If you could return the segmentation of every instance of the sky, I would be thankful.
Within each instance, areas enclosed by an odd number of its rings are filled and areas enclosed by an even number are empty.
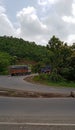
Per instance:
[[[33,42],[33,41],[37,44],[43,45],[47,45],[50,38],[54,35],[57,37],[62,41],[66,42],[70,45],[72,45],[73,42],[75,42],[75,0],[0,0],[0,36],[5,36],[3,35],[10,36],[11,36],[19,38],[23,38],[24,40]]]

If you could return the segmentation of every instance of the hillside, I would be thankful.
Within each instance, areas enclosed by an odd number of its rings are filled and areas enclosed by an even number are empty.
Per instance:
[[[73,46],[68,46],[67,43],[60,41],[60,39],[54,36],[50,39],[46,47],[44,46],[38,45],[34,42],[24,41],[24,40],[20,38],[21,39],[11,37],[3,36],[5,37],[0,37],[0,74],[6,73],[7,69],[8,71],[8,66],[16,64],[31,64],[32,66],[32,70],[35,72],[41,72],[41,68],[46,66],[50,66],[51,70],[51,71],[50,75],[41,75],[40,79],[41,77],[44,80],[54,80],[52,81],[64,80],[75,81],[75,44],[71,45]]]
[[[46,47],[38,45],[33,42],[25,41],[22,39],[15,38],[11,37],[9,37],[3,36],[5,37],[0,37],[0,51],[2,52],[6,52],[10,55],[14,57],[14,56],[18,58],[16,59],[25,59],[29,60],[36,61],[36,62],[41,61],[45,58],[47,54],[47,50]]]

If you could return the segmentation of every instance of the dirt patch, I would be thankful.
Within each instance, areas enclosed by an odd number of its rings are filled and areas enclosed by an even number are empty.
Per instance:
[[[24,79],[25,80],[29,82],[33,82],[33,76],[29,76]]]
[[[72,91],[70,94],[65,93],[61,93],[49,92],[43,92],[29,91],[21,90],[11,89],[1,88],[0,86],[0,96],[13,97],[17,97],[30,98],[64,98],[62,97],[66,98],[69,97],[73,97]],[[33,79],[34,76],[28,76],[30,77],[25,77],[27,78],[23,79],[29,82],[35,83],[35,81]],[[38,82],[37,84],[39,84]]]
[[[47,98],[60,97],[71,97],[71,94],[67,94],[57,93],[49,93],[41,92],[29,91],[19,90],[13,89],[15,90],[9,89],[4,89],[6,90],[2,89],[4,90],[0,89],[0,96],[14,97],[18,97],[31,98]]]
[[[36,81],[34,81],[34,76],[36,75],[31,75],[33,76],[28,76],[23,79],[28,82],[38,84],[42,84],[40,82]]]

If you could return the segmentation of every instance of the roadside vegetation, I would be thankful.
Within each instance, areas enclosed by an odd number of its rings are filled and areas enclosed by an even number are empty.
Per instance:
[[[0,74],[9,74],[8,69],[10,65],[21,64],[30,64],[32,68],[32,72],[35,73],[39,72],[39,76],[35,77],[35,80],[51,85],[56,86],[64,86],[75,87],[75,43],[74,43],[70,46],[66,43],[62,41],[58,38],[54,36],[49,40],[46,46],[37,45],[35,42],[24,41],[24,40],[20,38],[21,39],[11,37],[3,36],[4,37],[0,37]],[[41,73],[41,68],[46,66],[50,66],[51,69],[49,74],[45,73]]]
[[[64,81],[66,80],[57,81],[53,82],[53,81],[46,78],[47,79],[45,79],[39,76],[42,76],[40,75],[33,77],[32,80],[28,80],[29,82],[33,82],[45,85],[59,87],[73,87],[71,88],[75,87],[75,82],[73,81]],[[44,75],[43,76],[44,78]],[[48,76],[49,78],[49,75]]]

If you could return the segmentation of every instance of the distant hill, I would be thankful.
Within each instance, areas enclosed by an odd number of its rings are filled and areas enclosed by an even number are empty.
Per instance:
[[[29,64],[31,65],[34,72],[40,72],[41,68],[49,65],[51,67],[51,71],[50,76],[46,76],[42,78],[45,79],[50,80],[50,79],[54,81],[58,81],[63,79],[71,81],[75,81],[75,44],[71,45],[73,46],[68,46],[67,43],[62,42],[60,39],[54,36],[50,39],[46,47],[44,46],[38,45],[34,42],[25,41],[22,39],[12,37],[2,36],[4,37],[0,37],[0,74],[7,74],[8,66],[16,64]]]
[[[41,61],[48,55],[48,51],[46,47],[44,46],[38,45],[34,42],[24,41],[24,40],[20,38],[21,39],[17,38],[16,38],[4,36],[2,37],[0,37],[0,50],[1,52],[5,52],[9,53],[9,55],[16,57],[18,57],[16,58],[21,60],[24,59],[31,60],[36,62]]]

